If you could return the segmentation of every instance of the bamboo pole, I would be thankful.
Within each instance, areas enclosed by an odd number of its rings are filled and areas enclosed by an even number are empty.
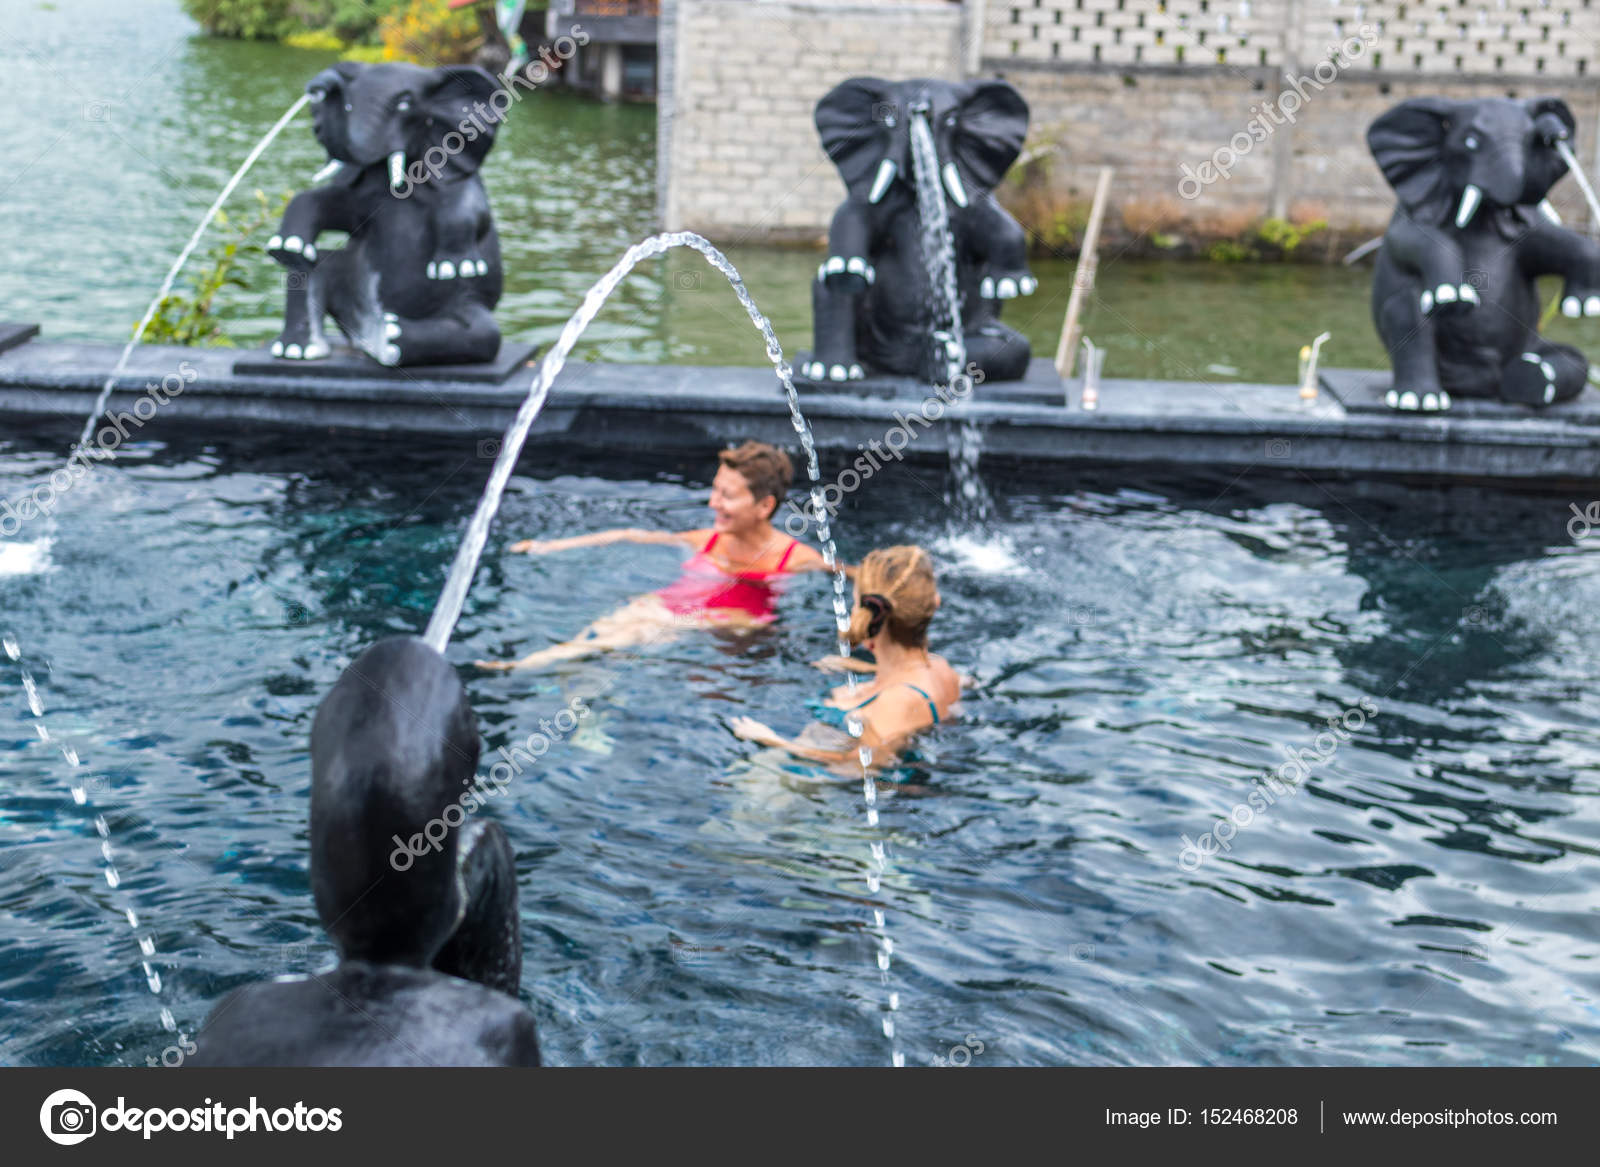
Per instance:
[[[1086,293],[1092,290],[1096,272],[1098,239],[1113,172],[1111,167],[1101,167],[1096,190],[1073,281],[1073,285],[1055,358],[1055,366],[1062,379],[1071,378],[1076,361],[1080,327],[1079,321]]]

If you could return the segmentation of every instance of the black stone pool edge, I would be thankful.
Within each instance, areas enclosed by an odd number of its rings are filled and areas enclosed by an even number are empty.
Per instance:
[[[1371,476],[1437,482],[1490,481],[1549,489],[1600,479],[1600,417],[1592,389],[1572,405],[1540,414],[1499,406],[1444,415],[1398,415],[1345,409],[1338,400],[1370,396],[1377,371],[1326,370],[1318,400],[1304,405],[1292,385],[1111,379],[1102,384],[1098,410],[1081,410],[1077,382],[1062,383],[1046,361],[1038,360],[1026,382],[977,386],[966,401],[945,402],[914,380],[879,380],[866,385],[803,387],[803,406],[822,450],[849,455],[871,448],[917,461],[946,461],[961,421],[979,426],[984,458],[1039,463],[1091,463],[1338,478]],[[260,367],[260,353],[235,349],[139,346],[119,379],[98,432],[106,443],[164,438],[179,428],[222,435],[273,431],[373,437],[400,445],[418,438],[490,442],[502,435],[526,393],[532,368],[518,367],[499,385],[442,379],[421,370],[374,370],[374,376],[322,376],[306,366],[282,373],[234,372],[235,362]],[[794,435],[781,385],[768,368],[624,364],[572,360],[558,378],[530,440],[527,457],[552,444],[571,449],[697,452],[744,437],[792,444]],[[0,326],[0,415],[14,422],[82,422],[121,352],[117,346],[32,340],[23,326]]]

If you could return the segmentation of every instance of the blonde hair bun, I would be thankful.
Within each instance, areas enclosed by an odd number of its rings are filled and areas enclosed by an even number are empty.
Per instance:
[[[938,593],[931,559],[922,548],[911,544],[873,550],[864,558],[855,575],[857,598],[846,637],[853,646],[885,633],[896,643],[908,647],[925,647],[927,632],[938,603]]]

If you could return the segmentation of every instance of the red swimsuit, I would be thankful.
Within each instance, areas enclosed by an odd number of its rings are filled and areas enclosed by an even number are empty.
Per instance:
[[[655,593],[675,615],[699,614],[716,610],[731,610],[741,612],[757,620],[766,621],[775,618],[774,591],[768,581],[782,574],[799,541],[792,541],[774,571],[731,573],[718,565],[709,555],[720,534],[714,532],[703,548],[685,563],[682,576],[672,584]]]

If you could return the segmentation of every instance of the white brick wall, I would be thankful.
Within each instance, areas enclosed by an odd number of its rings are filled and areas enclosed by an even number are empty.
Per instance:
[[[986,0],[985,58],[1133,66],[1202,67],[1219,65],[1277,68],[1293,57],[1303,65],[1328,57],[1330,49],[1369,26],[1379,39],[1359,67],[1388,73],[1431,74],[1455,77],[1465,73],[1575,79],[1594,75],[1600,63],[1600,0],[1257,0]]]

